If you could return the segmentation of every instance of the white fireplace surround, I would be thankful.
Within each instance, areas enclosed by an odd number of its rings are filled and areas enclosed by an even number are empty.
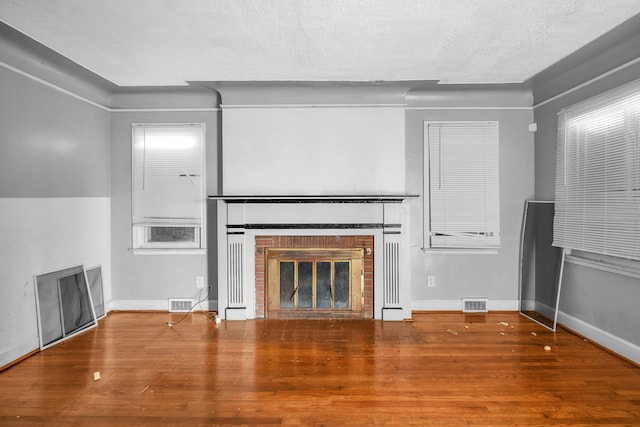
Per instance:
[[[225,320],[243,320],[256,318],[256,275],[255,268],[256,236],[370,235],[374,236],[374,319],[391,320],[402,320],[411,317],[411,297],[409,239],[409,216],[408,207],[402,200],[416,196],[402,195],[376,196],[212,196],[211,199],[218,199],[218,313]]]

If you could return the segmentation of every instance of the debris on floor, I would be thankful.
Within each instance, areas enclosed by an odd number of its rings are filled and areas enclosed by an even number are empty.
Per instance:
[[[531,334],[531,335],[536,336],[537,336],[537,333],[532,331]]]
[[[452,335],[458,335],[458,332],[452,329],[447,329],[447,332]]]
[[[500,334],[500,335],[504,336],[508,335],[506,333],[501,331]]]
[[[93,375],[94,381],[96,381],[100,380],[101,376],[100,378],[100,373],[99,371],[95,371]]]
[[[551,347],[549,345],[545,345],[544,348],[545,351],[551,351]]]
[[[510,326],[508,322],[499,322],[499,324],[506,327]]]

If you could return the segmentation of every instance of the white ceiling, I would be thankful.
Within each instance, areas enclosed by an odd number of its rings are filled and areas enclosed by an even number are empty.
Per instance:
[[[263,0],[0,0],[0,20],[110,81],[121,86],[154,86],[183,85],[190,81],[376,81],[439,80],[444,83],[519,83],[524,81],[640,12],[640,0]]]

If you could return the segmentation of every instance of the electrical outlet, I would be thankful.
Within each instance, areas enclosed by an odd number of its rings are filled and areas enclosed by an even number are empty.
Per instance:
[[[196,276],[196,288],[200,289],[204,289],[204,277],[202,276]]]
[[[436,283],[435,282],[435,276],[428,276],[427,285],[429,288],[435,287]]]

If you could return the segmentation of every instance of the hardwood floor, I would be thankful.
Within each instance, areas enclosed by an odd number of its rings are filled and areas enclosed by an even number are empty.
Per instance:
[[[167,322],[182,316],[159,313],[115,313],[102,320],[97,328],[35,355],[0,373],[0,426],[53,425],[96,426],[215,425],[281,425],[560,426],[640,426],[640,368],[562,329],[554,334],[514,312],[477,315],[455,313],[415,314],[413,322],[386,322],[366,320],[264,320],[215,323],[207,314],[188,315],[184,321],[169,328]],[[94,381],[94,372],[100,372],[100,380]]]

